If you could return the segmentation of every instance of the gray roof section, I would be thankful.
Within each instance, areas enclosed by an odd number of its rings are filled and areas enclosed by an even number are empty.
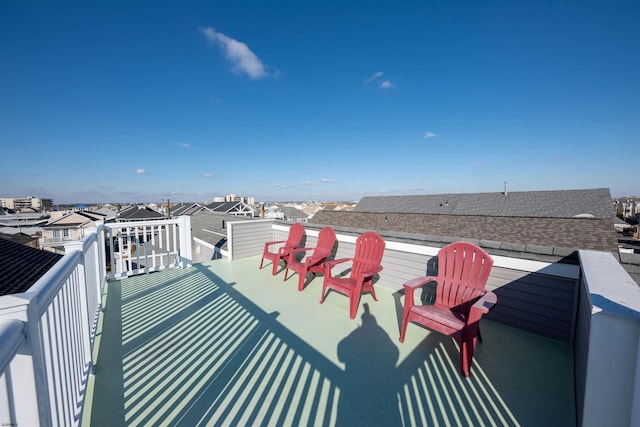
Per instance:
[[[237,216],[237,215],[216,212],[202,211],[191,214],[191,227],[192,237],[203,241],[218,247],[226,249],[226,241],[227,231],[226,226],[227,222],[254,220],[262,219],[261,218]]]
[[[203,206],[198,203],[179,203],[171,206],[171,216],[176,217],[182,215],[191,215],[201,210]]]
[[[510,217],[467,215],[444,215],[405,213],[381,213],[330,211],[321,210],[310,221],[311,223],[379,231],[388,231],[439,236],[461,240],[480,240],[525,245],[579,249],[588,249],[617,252],[617,238],[612,218],[558,218]]]
[[[240,205],[240,202],[213,202],[207,205],[206,204],[206,208],[214,212],[228,212],[239,205]]]
[[[291,219],[302,218],[306,218],[309,216],[308,215],[299,209],[296,208],[292,206],[280,206],[279,208],[283,213],[285,218]]]
[[[6,295],[25,292],[39,279],[62,258],[62,255],[29,247],[3,238],[0,238],[0,275],[0,295]]]
[[[596,189],[536,191],[497,193],[472,193],[368,197],[363,197],[354,209],[354,212],[385,213],[410,213],[512,217],[572,218],[581,215],[592,215],[596,218],[611,218],[613,214],[612,201],[609,189],[605,188]]]
[[[123,210],[119,213],[118,220],[135,220],[156,219],[160,219],[164,218],[164,215],[152,209],[147,207],[138,206],[134,206]]]

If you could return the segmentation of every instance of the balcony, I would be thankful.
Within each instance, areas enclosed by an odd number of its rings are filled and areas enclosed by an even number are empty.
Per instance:
[[[638,289],[610,254],[580,250],[579,265],[534,262],[499,255],[489,284],[501,294],[503,308],[481,322],[484,342],[478,344],[470,379],[458,375],[458,352],[453,341],[410,324],[404,345],[398,342],[403,279],[422,274],[437,248],[389,238],[378,288],[378,302],[364,295],[356,320],[348,320],[348,298],[331,292],[323,305],[319,304],[321,277],[311,281],[303,292],[296,291],[296,276],[283,283],[283,273],[271,277],[270,268],[258,269],[263,241],[281,239],[288,227],[267,221],[240,221],[228,223],[227,258],[190,265],[190,250],[180,241],[190,241],[188,221],[166,223],[171,232],[160,239],[165,245],[138,236],[160,236],[163,231],[142,232],[140,224],[128,229],[97,230],[68,252],[58,268],[26,293],[0,301],[0,373],[0,422],[24,425],[198,425],[309,424],[390,425],[636,425],[639,419],[638,404],[633,398],[639,384],[638,353],[640,295]],[[119,273],[108,271],[104,266],[116,258],[115,248],[137,242],[135,260]],[[522,287],[538,301],[524,321],[512,308]],[[535,284],[556,287],[564,296],[545,305],[542,298],[535,296]],[[338,256],[349,254],[356,236],[340,232]],[[531,327],[537,311],[552,319]],[[307,227],[308,243],[312,246],[317,230]],[[153,274],[130,275],[134,267],[137,273],[157,271]]]

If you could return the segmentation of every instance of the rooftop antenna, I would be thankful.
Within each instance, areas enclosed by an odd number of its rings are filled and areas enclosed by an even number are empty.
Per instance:
[[[507,188],[508,182],[506,181],[504,181],[504,193],[503,193],[506,197],[508,193],[507,192]]]

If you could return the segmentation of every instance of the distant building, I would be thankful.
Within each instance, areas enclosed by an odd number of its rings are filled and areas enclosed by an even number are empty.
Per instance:
[[[15,198],[0,198],[0,206],[4,208],[8,208],[16,211],[20,211],[26,209],[32,209],[38,212],[45,212],[49,211],[53,209],[53,200],[51,199],[31,197]]]
[[[255,205],[255,201],[254,197],[241,196],[237,196],[237,195],[232,193],[224,196],[220,196],[214,197],[213,202],[240,202],[249,205]]]
[[[46,225],[49,221],[51,214],[42,212],[38,213],[26,213],[11,211],[16,213],[8,213],[0,214],[0,233],[5,234],[26,234],[32,236],[41,236],[42,232],[42,226]]]
[[[93,212],[85,211],[77,211],[75,212],[67,212],[54,218],[46,225],[42,227],[42,237],[40,240],[40,247],[57,253],[64,254],[64,244],[70,241],[78,241],[83,239],[88,228],[97,226],[98,222],[105,222],[105,215]]]

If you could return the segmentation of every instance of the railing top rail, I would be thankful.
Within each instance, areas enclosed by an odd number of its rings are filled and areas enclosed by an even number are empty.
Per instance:
[[[71,251],[65,255],[32,286],[27,293],[33,296],[37,302],[38,311],[38,315],[41,315],[43,310],[47,307],[63,285],[65,281],[80,262],[83,253],[79,251]]]
[[[13,359],[18,349],[26,339],[26,337],[23,331],[24,327],[24,322],[17,320],[4,320],[0,322],[0,342],[2,342],[2,346],[0,346],[0,373],[4,371],[7,366]]]
[[[591,250],[579,250],[580,264],[589,294],[593,312],[604,312],[614,315],[640,321],[640,288],[633,279],[620,264],[611,253]]]
[[[138,227],[155,225],[176,224],[180,223],[180,218],[175,218],[173,219],[162,219],[154,220],[134,221],[124,222],[110,223],[104,224],[104,227],[111,229],[125,228],[130,227]]]

